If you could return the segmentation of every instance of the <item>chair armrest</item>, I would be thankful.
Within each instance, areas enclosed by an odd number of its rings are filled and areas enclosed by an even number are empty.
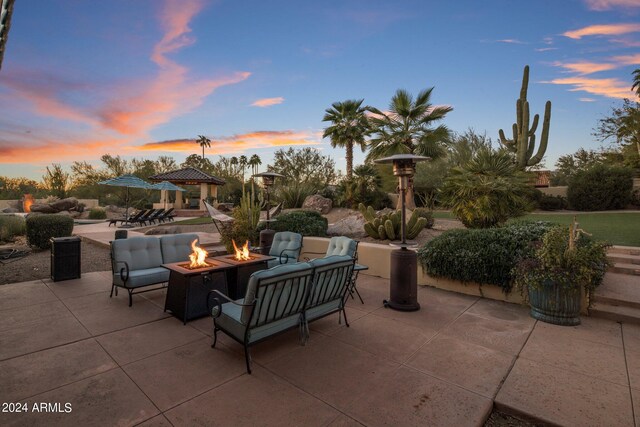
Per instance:
[[[124,261],[115,261],[116,265],[119,264],[124,264],[124,267],[119,270],[120,277],[124,284],[126,285],[126,283],[129,277],[130,269],[128,263]]]
[[[251,304],[242,304],[235,301],[223,293],[219,291],[214,289],[209,292],[207,296],[207,311],[210,312],[213,318],[218,318],[222,312],[222,303],[220,302],[220,298],[226,301],[242,307],[247,307],[254,306],[257,299]],[[211,300],[211,293],[212,294],[216,294],[216,297]],[[211,301],[215,304],[212,308],[211,306]]]
[[[293,258],[293,256],[290,256],[284,253],[288,251],[292,252],[299,251],[301,248],[301,246],[296,248],[290,249],[286,249],[282,250],[279,256],[279,262],[280,264],[287,263],[289,258]],[[283,260],[283,256],[284,258],[284,263]]]

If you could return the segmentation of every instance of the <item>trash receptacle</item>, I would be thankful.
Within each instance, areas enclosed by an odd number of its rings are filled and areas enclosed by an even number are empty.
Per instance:
[[[78,237],[63,237],[61,238],[51,238],[51,278],[54,282],[58,281],[74,279],[81,277],[81,239]]]

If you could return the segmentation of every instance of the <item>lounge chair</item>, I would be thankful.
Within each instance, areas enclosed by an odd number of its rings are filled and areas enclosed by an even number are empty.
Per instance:
[[[127,218],[125,217],[113,219],[109,220],[109,227],[112,225],[117,225],[118,222],[121,222],[121,224],[133,224],[137,222],[147,211],[146,209],[143,209],[139,211],[134,215]]]
[[[226,225],[234,221],[234,218],[223,213],[211,206],[207,201],[203,200],[203,202],[214,225],[220,234],[221,232],[221,228]]]
[[[166,221],[174,221],[174,217],[176,216],[172,213],[174,210],[174,208],[170,208],[170,209],[166,211],[156,219],[160,222],[164,223]]]
[[[152,215],[147,218],[147,221],[151,224],[155,224],[155,223],[164,212],[166,210],[163,208],[156,210]]]
[[[140,224],[140,226],[147,225],[147,222],[152,215],[154,214],[155,210],[156,209],[150,209],[146,214],[141,217],[136,220],[138,221],[133,221],[131,222]]]

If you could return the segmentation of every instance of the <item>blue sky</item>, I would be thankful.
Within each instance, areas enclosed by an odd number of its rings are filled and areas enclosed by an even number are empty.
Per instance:
[[[344,154],[322,139],[324,109],[336,101],[357,98],[384,110],[395,90],[402,87],[413,93],[435,85],[431,102],[454,107],[443,123],[456,132],[471,127],[496,139],[500,127],[510,134],[524,65],[531,65],[529,97],[532,112],[543,114],[545,100],[552,100],[551,130],[546,162],[551,168],[559,155],[602,145],[590,135],[598,120],[625,96],[631,98],[631,72],[640,66],[640,0],[437,1],[278,1],[116,0],[107,2],[59,0],[55,1],[18,1],[15,5],[0,81],[0,175],[40,178],[46,165],[56,162],[68,166],[74,159],[96,162],[103,153],[150,158],[171,154],[178,162],[201,149],[192,140],[202,133],[214,141],[206,153],[214,162],[218,155],[260,154],[266,166],[277,148],[313,146],[332,156],[344,171]],[[355,163],[361,163],[365,155],[357,153]]]

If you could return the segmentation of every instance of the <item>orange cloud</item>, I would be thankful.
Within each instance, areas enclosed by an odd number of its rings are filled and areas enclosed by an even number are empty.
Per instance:
[[[285,131],[258,131],[221,138],[216,139],[211,137],[211,153],[217,155],[233,154],[257,149],[275,147],[301,145],[316,145],[320,144],[321,134],[312,132],[287,130]],[[130,147],[131,150],[142,151],[179,152],[183,153],[188,152],[195,152],[197,145],[194,139],[179,139],[175,140],[153,142],[147,143],[141,146]]]
[[[585,0],[586,3],[589,9],[599,11],[609,10],[618,7],[624,7],[628,8],[635,7],[640,7],[640,2],[637,0]]]
[[[283,103],[284,99],[283,97],[274,97],[272,98],[265,98],[257,100],[251,104],[251,106],[262,107],[267,107],[280,104]]]
[[[71,137],[63,140],[56,138],[50,138],[39,137],[28,142],[22,138],[8,138],[0,141],[0,155],[1,163],[8,164],[33,164],[40,163],[45,164],[53,162],[69,161],[94,158],[99,155],[109,152],[113,152],[113,147],[122,143],[122,141],[106,139],[100,140],[86,140],[85,138]]]
[[[566,69],[569,71],[578,73],[582,75],[592,74],[593,73],[615,69],[617,65],[603,63],[583,62],[567,63],[555,62],[553,65],[561,67]]]
[[[563,35],[573,39],[580,39],[585,36],[606,35],[618,35],[636,32],[640,32],[640,23],[623,23],[619,24],[612,24],[594,25],[575,30],[565,32]]]
[[[640,65],[640,54],[636,54],[632,55],[629,55],[617,56],[612,59],[619,63],[625,65]]]
[[[632,97],[633,93],[630,89],[630,85],[629,84],[618,79],[611,78],[605,79],[594,79],[583,77],[569,77],[567,78],[556,79],[544,83],[573,86],[569,91],[582,91],[593,94],[613,98],[623,99]]]

